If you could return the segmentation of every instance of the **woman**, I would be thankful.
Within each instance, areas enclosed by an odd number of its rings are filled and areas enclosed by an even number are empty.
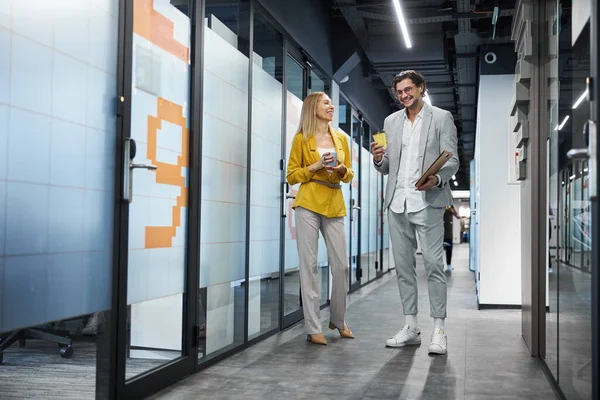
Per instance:
[[[351,157],[346,136],[336,132],[329,126],[333,118],[334,107],[330,98],[324,92],[315,92],[306,97],[302,107],[300,125],[293,140],[287,171],[287,180],[290,185],[301,184],[292,207],[295,211],[296,230],[300,267],[300,279],[303,307],[308,341],[326,346],[327,342],[322,333],[319,317],[320,306],[317,261],[319,229],[322,233],[326,244],[329,264],[333,276],[331,306],[330,329],[338,329],[342,338],[355,338],[345,323],[346,299],[348,288],[349,272],[344,219],[346,210],[340,182],[350,183],[355,175],[351,167]]]

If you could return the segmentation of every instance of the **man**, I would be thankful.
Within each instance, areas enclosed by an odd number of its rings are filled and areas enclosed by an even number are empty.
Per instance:
[[[434,328],[428,349],[430,354],[447,354],[447,340],[445,328],[447,290],[443,256],[443,238],[444,234],[443,217],[445,207],[451,203],[451,192],[448,183],[459,167],[457,152],[457,133],[451,113],[425,103],[426,85],[424,77],[418,72],[410,70],[399,73],[392,81],[392,88],[404,109],[385,118],[384,129],[387,134],[387,148],[371,143],[376,170],[389,176],[385,198],[384,209],[389,207],[388,216],[398,285],[406,321],[404,327],[385,343],[390,347],[399,347],[421,343],[420,331],[417,318],[418,308],[418,292],[416,276],[416,266],[417,234],[419,239],[427,273],[431,316],[434,320]],[[436,175],[432,176],[420,187],[414,187],[422,174],[440,154],[443,149],[454,154]]]

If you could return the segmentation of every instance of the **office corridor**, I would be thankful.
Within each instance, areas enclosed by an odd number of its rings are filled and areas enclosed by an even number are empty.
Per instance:
[[[419,256],[420,311],[419,320],[423,337],[422,346],[393,349],[384,347],[385,340],[404,325],[394,272],[351,295],[348,308],[347,322],[356,336],[356,340],[340,339],[336,331],[325,331],[328,346],[317,346],[306,342],[302,323],[297,325],[172,386],[151,398],[156,399],[334,399],[549,399],[555,397],[537,361],[529,355],[521,336],[521,313],[517,310],[476,310],[473,273],[468,270],[468,245],[455,246],[454,270],[448,277],[448,317],[446,324],[448,339],[448,356],[431,357],[426,352],[432,325],[429,313],[424,267]],[[322,312],[323,327],[328,320],[328,309]]]

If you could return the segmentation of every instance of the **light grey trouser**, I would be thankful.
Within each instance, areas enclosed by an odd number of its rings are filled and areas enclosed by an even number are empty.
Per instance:
[[[405,315],[414,315],[418,313],[418,290],[416,268],[416,260],[417,242],[415,234],[418,236],[428,277],[428,286],[430,305],[430,315],[434,318],[446,318],[447,286],[446,277],[444,273],[443,246],[443,237],[444,233],[443,220],[444,208],[425,207],[425,209],[415,213],[407,213],[397,214],[388,209],[388,215],[395,267],[397,275],[397,281]]]
[[[308,334],[316,334],[322,332],[319,316],[320,308],[319,281],[319,273],[317,265],[319,229],[322,232],[327,249],[328,261],[332,274],[331,314],[330,321],[337,327],[342,329],[345,325],[346,299],[348,290],[349,276],[348,256],[346,242],[346,236],[343,217],[335,218],[329,218],[298,206],[295,213],[297,244],[300,264],[300,278],[303,308],[306,330]]]

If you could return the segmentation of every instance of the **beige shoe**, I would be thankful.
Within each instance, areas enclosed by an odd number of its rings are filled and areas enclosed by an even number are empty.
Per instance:
[[[346,324],[343,329],[338,328],[331,322],[330,321],[329,326],[330,330],[338,329],[339,333],[342,338],[354,339],[355,338],[352,332],[349,327]]]
[[[317,334],[307,334],[307,341],[311,342],[315,344],[323,345],[327,345],[327,342],[323,334],[321,333]]]

